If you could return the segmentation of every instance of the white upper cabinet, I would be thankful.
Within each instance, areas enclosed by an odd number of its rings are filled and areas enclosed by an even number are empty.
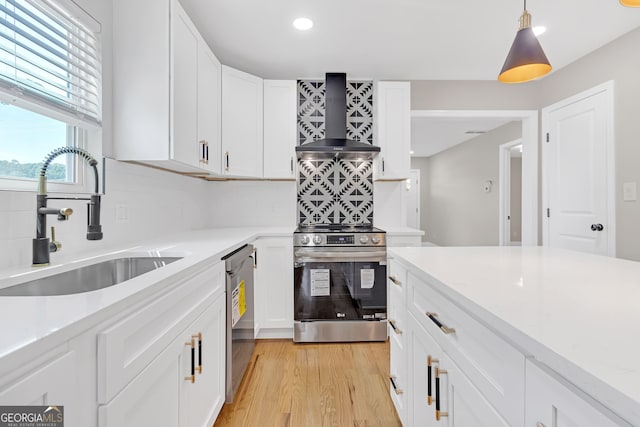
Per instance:
[[[113,106],[114,118],[113,135],[115,156],[119,160],[140,162],[180,172],[193,173],[219,171],[220,93],[220,64],[211,52],[184,10],[176,0],[113,0],[114,20]]]
[[[410,136],[411,128],[410,82],[377,82],[377,143],[382,149],[375,162],[375,180],[394,180],[410,178]]]
[[[296,156],[295,151],[297,136],[297,82],[293,80],[264,80],[264,178],[275,179],[295,179]]]
[[[256,76],[222,65],[222,167],[224,175],[236,177],[250,177],[261,178],[263,174],[263,80]]]
[[[198,160],[201,167],[216,175],[221,174],[221,71],[221,64],[202,39],[198,46],[198,89],[197,98]]]

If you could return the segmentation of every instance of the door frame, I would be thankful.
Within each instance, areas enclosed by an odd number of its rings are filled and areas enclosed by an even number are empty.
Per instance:
[[[499,145],[499,246],[511,246],[511,241],[510,228],[511,202],[510,192],[511,186],[511,157],[510,152],[513,147],[522,144],[522,138]]]
[[[607,113],[606,145],[607,165],[607,213],[608,229],[607,254],[612,257],[616,257],[616,207],[615,200],[616,190],[615,167],[614,96],[614,81],[610,80],[557,102],[541,109],[541,121],[542,135],[546,135],[549,131],[549,114],[558,109],[580,101],[600,93],[604,93],[608,104]],[[549,173],[548,169],[550,152],[546,143],[542,143],[542,197],[543,207],[549,207]],[[542,220],[542,246],[548,246],[550,239],[549,219],[543,211]]]
[[[538,224],[539,220],[538,201],[538,151],[539,147],[538,110],[411,110],[411,117],[452,118],[503,118],[517,120],[521,120],[522,124],[523,163],[522,168],[522,246],[538,246]]]
[[[417,200],[417,206],[418,211],[417,218],[417,224],[416,229],[421,229],[421,213],[422,215],[421,206],[421,196],[420,169],[410,169],[409,174],[410,186],[414,188],[414,183],[413,181],[414,175],[417,176],[415,187],[415,193]],[[408,204],[407,206],[407,213],[408,211]],[[415,215],[415,212],[412,214]],[[406,190],[409,191],[410,189]]]

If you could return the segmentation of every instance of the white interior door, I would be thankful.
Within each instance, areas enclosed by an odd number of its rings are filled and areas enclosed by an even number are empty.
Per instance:
[[[407,226],[416,229],[420,229],[420,170],[411,169],[410,172],[410,177],[407,181],[405,196],[407,201]]]
[[[545,245],[604,255],[615,256],[615,222],[613,188],[613,83],[608,83],[543,109],[543,129],[545,157],[544,185],[547,204],[543,213],[546,227]]]

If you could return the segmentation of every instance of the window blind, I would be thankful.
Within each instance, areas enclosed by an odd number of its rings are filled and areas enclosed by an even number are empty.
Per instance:
[[[48,0],[0,0],[0,89],[19,97],[45,105],[65,114],[74,120],[97,124],[101,124],[101,56],[98,36],[61,7]]]

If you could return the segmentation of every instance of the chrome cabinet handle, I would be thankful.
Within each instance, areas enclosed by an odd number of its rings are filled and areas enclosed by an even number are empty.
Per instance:
[[[291,173],[293,176],[294,172],[294,160],[293,155],[290,159],[290,165]]]
[[[446,334],[455,334],[456,332],[455,328],[451,328],[447,327],[440,322],[437,318],[438,314],[430,312],[426,312],[425,314],[437,327]]]
[[[437,421],[439,421],[441,417],[448,417],[448,412],[441,412],[440,407],[440,376],[448,373],[447,371],[436,366],[435,371],[435,403],[436,407],[435,416]]]
[[[398,286],[402,287],[402,282],[400,281],[394,276],[389,275],[388,277],[391,282]]]
[[[388,321],[390,325],[396,334],[401,335],[403,334],[403,331],[396,326],[395,320],[389,319]]]
[[[229,151],[225,152],[225,156],[226,162],[225,171],[229,171],[229,152],[227,152]]]
[[[403,390],[398,388],[396,383],[397,377],[393,375],[391,376],[390,377],[390,381],[396,395],[400,395],[403,394]]]

